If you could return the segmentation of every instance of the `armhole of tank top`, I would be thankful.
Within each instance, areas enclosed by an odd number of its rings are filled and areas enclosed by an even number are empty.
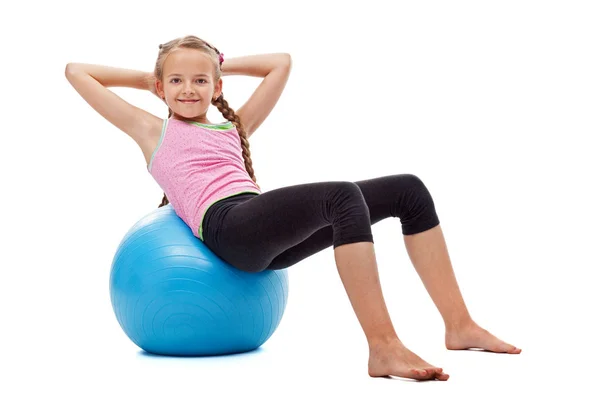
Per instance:
[[[163,142],[165,135],[168,123],[168,119],[163,120],[163,126],[160,138],[153,152],[149,163],[147,168],[149,172],[151,172],[152,164],[155,156]]]

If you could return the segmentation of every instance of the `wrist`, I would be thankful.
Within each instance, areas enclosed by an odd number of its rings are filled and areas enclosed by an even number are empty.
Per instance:
[[[146,73],[143,78],[140,89],[144,89],[153,92],[155,87],[155,78],[153,73]]]
[[[240,75],[256,77],[265,77],[272,71],[277,68],[291,66],[291,57],[286,53],[271,53],[228,58],[226,58],[221,66],[222,76],[233,75]]]

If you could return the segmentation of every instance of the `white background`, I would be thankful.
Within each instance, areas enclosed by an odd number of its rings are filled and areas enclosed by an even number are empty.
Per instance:
[[[2,143],[0,147],[2,276],[0,280],[2,369],[0,398],[161,398],[396,398],[527,398],[556,394],[587,398],[598,396],[597,376],[599,235],[598,150],[600,91],[600,6],[595,1],[452,1],[386,2],[373,0],[361,2],[164,1],[160,2],[46,2],[2,5]],[[147,172],[138,145],[88,106],[64,78],[67,62],[93,63],[151,71],[160,44],[190,33],[214,43],[228,58],[255,53],[289,52],[294,67],[282,99],[249,143],[257,178],[264,191],[295,184],[328,180],[358,180],[409,172],[422,178],[433,196],[463,294],[476,321],[497,336],[524,349],[520,356],[445,350],[443,322],[412,267],[403,244],[399,219],[384,220],[372,228],[385,297],[399,336],[412,351],[451,374],[448,382],[417,383],[400,379],[374,379],[367,376],[367,346],[337,273],[331,247],[290,268],[290,298],[281,326],[259,351],[239,356],[183,359],[147,356],[124,335],[113,314],[108,293],[109,266],[120,239],[137,220],[157,207],[163,193]],[[224,77],[224,94],[234,108],[239,107],[259,83],[258,78]],[[111,88],[126,100],[164,118],[168,109],[148,92],[124,88]],[[211,122],[222,121],[215,108],[210,110]]]

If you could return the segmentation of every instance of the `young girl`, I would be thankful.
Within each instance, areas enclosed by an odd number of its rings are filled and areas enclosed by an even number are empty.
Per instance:
[[[169,203],[200,240],[217,255],[235,267],[248,272],[286,268],[332,245],[336,266],[351,303],[366,337],[369,348],[368,372],[371,377],[397,376],[422,380],[430,379],[447,380],[449,375],[423,360],[404,346],[396,333],[387,310],[378,276],[371,226],[388,217],[400,218],[405,243],[410,259],[444,320],[446,329],[446,347],[453,350],[479,348],[494,352],[518,354],[521,350],[500,340],[475,323],[467,310],[455,277],[433,201],[423,182],[415,175],[401,174],[355,182],[337,181],[311,183],[285,187],[262,193],[254,175],[248,140],[271,112],[285,87],[291,68],[291,57],[287,54],[270,54],[241,57],[228,60],[212,45],[194,36],[186,36],[161,45],[153,73],[71,62],[66,68],[66,77],[81,96],[105,118],[136,141],[144,155],[149,172],[165,192],[160,207]],[[110,85],[146,89],[164,101],[169,108],[168,119],[162,119],[128,103],[109,90]],[[236,74],[263,78],[261,83],[243,106],[234,112],[223,97],[222,76]],[[228,122],[215,124],[207,120],[207,111],[213,103]]]

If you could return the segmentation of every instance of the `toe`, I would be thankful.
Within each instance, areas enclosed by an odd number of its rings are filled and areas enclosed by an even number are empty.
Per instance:
[[[516,350],[516,347],[507,343],[503,342],[502,342],[500,346],[498,346],[500,352],[509,353],[511,353]]]
[[[449,379],[449,375],[445,373],[440,373],[436,374],[436,379],[443,381],[445,381]]]
[[[425,379],[428,374],[428,373],[426,370],[422,369],[416,369],[412,368],[414,369],[410,369],[410,371],[413,375],[413,378],[416,379],[420,380]]]
[[[508,353],[512,354],[520,350],[518,349],[514,346],[505,342],[503,342],[497,339],[496,343],[490,345],[486,350],[491,351],[497,353]],[[485,346],[482,348],[486,349]]]
[[[424,369],[427,371],[426,378],[427,379],[435,379],[437,375],[441,373],[442,371],[442,369],[441,368],[429,367]]]

